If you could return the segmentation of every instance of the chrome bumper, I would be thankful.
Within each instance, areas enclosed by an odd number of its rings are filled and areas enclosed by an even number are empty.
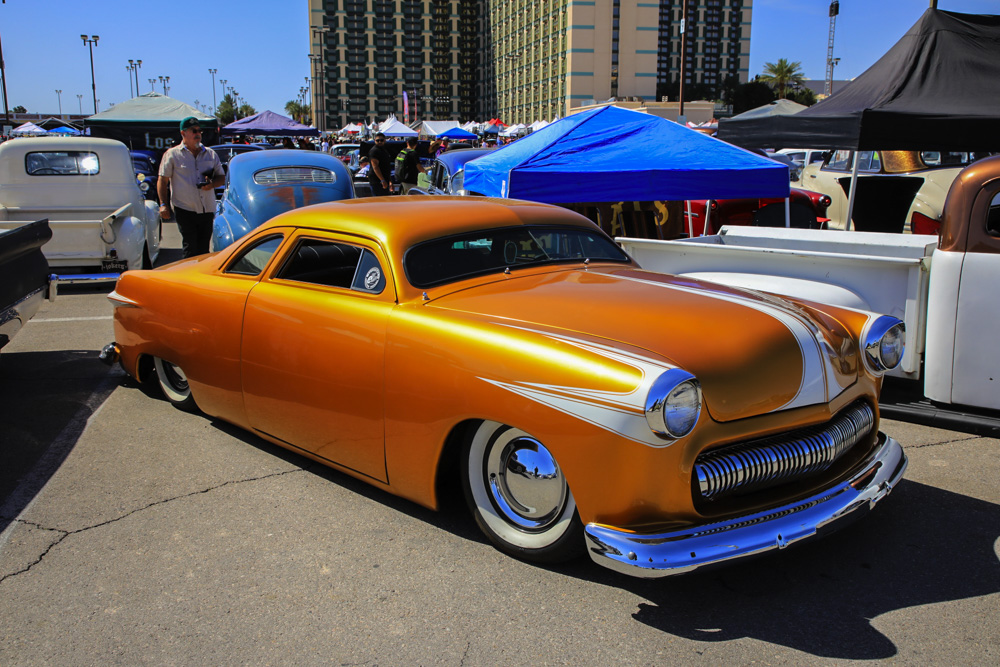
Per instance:
[[[907,459],[899,443],[880,432],[874,451],[856,470],[850,478],[835,487],[803,500],[773,509],[720,522],[696,526],[662,534],[636,534],[593,523],[586,526],[585,532],[589,553],[596,563],[628,575],[649,578],[686,573],[700,568],[783,548],[805,539],[841,528],[861,516],[888,494],[901,478],[907,466]]]

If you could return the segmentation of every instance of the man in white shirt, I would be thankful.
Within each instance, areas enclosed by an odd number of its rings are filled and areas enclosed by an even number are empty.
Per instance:
[[[209,252],[216,203],[214,189],[224,183],[225,176],[220,160],[215,152],[201,144],[202,130],[198,119],[191,116],[181,120],[180,129],[183,140],[181,144],[168,149],[161,160],[157,190],[161,201],[160,216],[164,221],[175,217],[181,236],[185,258]]]

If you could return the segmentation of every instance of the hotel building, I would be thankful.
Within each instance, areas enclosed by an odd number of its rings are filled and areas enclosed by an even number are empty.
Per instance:
[[[681,74],[681,0],[309,0],[312,103],[320,129],[336,129],[349,122],[384,118],[391,113],[403,120],[405,91],[411,118],[477,120],[499,117],[510,124],[564,116],[573,108],[612,98],[657,102],[677,87]],[[745,84],[748,77],[752,0],[687,0],[685,84],[703,84],[717,91],[730,76]]]

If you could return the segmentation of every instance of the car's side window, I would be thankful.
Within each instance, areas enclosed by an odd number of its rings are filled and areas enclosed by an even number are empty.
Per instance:
[[[852,151],[846,150],[836,150],[831,156],[828,164],[826,168],[829,170],[840,171],[848,171],[851,167],[851,159]]]
[[[1000,236],[1000,194],[997,194],[992,200],[988,211],[986,227],[989,234],[993,236]]]
[[[352,285],[352,289],[373,294],[379,294],[384,290],[386,283],[386,278],[383,270],[376,256],[369,250],[363,249],[359,265]]]
[[[348,289],[353,287],[362,255],[362,249],[352,245],[317,239],[303,239],[276,277],[281,279]]]
[[[229,266],[224,273],[255,276],[260,274],[266,266],[268,262],[283,240],[283,236],[278,235],[268,237],[244,250]]]

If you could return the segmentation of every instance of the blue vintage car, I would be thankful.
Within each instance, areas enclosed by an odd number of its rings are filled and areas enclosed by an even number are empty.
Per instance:
[[[224,194],[218,204],[212,235],[212,250],[219,250],[280,213],[314,204],[355,198],[355,193],[350,172],[339,159],[321,152],[285,149],[248,152],[233,156],[229,163]]]

